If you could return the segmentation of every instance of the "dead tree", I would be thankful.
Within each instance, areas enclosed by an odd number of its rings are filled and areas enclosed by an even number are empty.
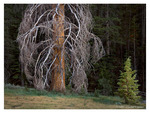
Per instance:
[[[52,78],[51,89],[53,90],[60,91],[64,91],[65,89],[65,66],[64,53],[64,49],[63,45],[64,41],[64,6],[62,3],[59,7],[60,9],[54,18],[53,26],[53,30],[55,31],[53,34],[53,40],[56,40],[56,45],[58,46],[54,47],[54,55],[52,60],[54,60],[55,58],[55,56],[57,56],[56,59],[53,65],[54,69],[52,73]],[[55,8],[58,6],[54,5],[51,7]],[[56,67],[58,68],[55,68]]]
[[[90,32],[92,27],[92,17],[88,5],[78,4],[71,5],[71,4],[62,5],[60,4],[55,5],[45,4],[47,5],[41,4],[35,4],[33,5],[28,5],[26,10],[22,21],[20,25],[17,39],[19,44],[20,52],[20,61],[23,67],[26,76],[29,82],[33,84],[35,88],[41,90],[47,88],[53,89],[57,91],[61,91],[65,90],[65,74],[71,73],[70,79],[70,83],[73,87],[73,91],[79,92],[83,87],[87,91],[88,84],[88,80],[86,75],[86,71],[90,67],[92,63],[97,61],[104,56],[105,52],[101,40],[96,36]],[[89,42],[92,41],[92,44]]]

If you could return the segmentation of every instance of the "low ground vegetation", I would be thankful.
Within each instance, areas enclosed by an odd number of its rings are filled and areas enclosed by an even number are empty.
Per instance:
[[[32,88],[29,88],[11,85],[9,84],[10,85],[5,85],[4,92],[4,108],[7,109],[145,109],[146,107],[147,106],[143,103],[137,104],[139,105],[134,105],[124,104],[124,100],[117,96],[105,96],[92,93],[82,94],[82,95],[67,91],[64,93],[60,93],[53,91],[50,92],[46,91],[39,91]]]

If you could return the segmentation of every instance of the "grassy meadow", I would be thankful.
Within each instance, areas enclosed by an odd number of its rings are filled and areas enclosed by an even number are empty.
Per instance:
[[[94,93],[82,94],[77,94],[69,92],[61,93],[56,92],[52,91],[51,92],[45,91],[38,91],[32,88],[28,88],[17,86],[10,85],[6,85],[4,88],[4,109],[145,109],[146,107],[146,105],[142,103],[135,105],[130,105],[124,104],[124,100],[117,96],[111,96],[95,95]]]

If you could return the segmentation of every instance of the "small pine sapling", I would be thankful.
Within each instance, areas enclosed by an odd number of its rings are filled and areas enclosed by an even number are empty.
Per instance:
[[[118,83],[117,83],[119,86],[117,94],[121,97],[125,99],[125,103],[130,104],[134,104],[139,102],[140,96],[138,96],[139,90],[138,91],[139,84],[137,84],[138,80],[136,80],[136,70],[132,70],[131,67],[131,59],[129,58],[125,61],[124,65],[125,64],[124,68],[124,72],[121,71],[121,75]]]

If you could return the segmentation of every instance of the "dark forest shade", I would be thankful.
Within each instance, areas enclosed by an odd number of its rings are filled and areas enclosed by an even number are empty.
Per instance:
[[[123,67],[123,63],[128,56],[131,56],[133,66],[132,69],[136,69],[137,71],[137,78],[139,81],[140,87],[139,87],[141,91],[145,92],[146,90],[146,38],[146,5],[144,4],[127,4],[123,5],[115,4],[111,5],[105,4],[91,5],[91,10],[93,13],[94,23],[94,27],[93,32],[102,39],[106,52],[107,50],[107,55],[104,59],[104,60],[99,61],[99,66],[100,66],[102,62],[106,62],[106,64],[111,63],[111,66],[109,65],[109,69],[107,66],[108,71],[111,71],[114,75],[115,73],[114,79],[118,78],[119,72],[120,69],[121,71]],[[99,72],[94,75],[98,77],[98,73],[100,72],[101,68],[97,67],[98,68]],[[112,58],[110,60],[106,60],[106,57]],[[100,80],[102,76],[100,74],[99,78]],[[115,69],[110,70],[111,67],[114,68]],[[116,86],[116,82],[114,82],[115,87]],[[109,33],[109,37],[108,39],[108,35]],[[106,78],[107,74],[104,78]]]
[[[6,83],[17,84],[24,85],[24,81],[23,74],[21,74],[21,66],[19,60],[19,53],[18,42],[17,44],[16,39],[18,32],[18,28],[20,23],[22,19],[23,14],[26,7],[26,5],[20,4],[5,4],[4,7],[4,81],[6,85]]]
[[[113,95],[113,92],[118,88],[117,82],[120,72],[118,71],[123,69],[123,63],[128,56],[131,56],[133,67],[130,68],[137,70],[137,78],[139,81],[140,86],[139,88],[141,92],[146,92],[146,4],[140,4],[136,5],[130,4],[121,5],[117,4],[94,4],[90,6],[91,11],[93,18],[94,27],[92,32],[102,39],[103,44],[107,55],[95,64],[93,64],[93,67],[87,72],[89,83],[88,91],[93,91],[97,88],[103,94],[109,94]],[[23,16],[25,9],[27,5],[19,4],[10,5],[5,3],[4,8],[4,51],[4,58],[5,62],[4,66],[5,72],[5,83],[24,85],[25,84],[30,85],[26,80],[23,73],[21,73],[21,66],[19,60],[19,51],[18,46],[16,42],[16,38],[18,33],[18,28]],[[103,86],[101,80],[108,87],[107,88]],[[69,84],[67,79],[70,79],[66,77],[66,85]],[[92,45],[92,40],[91,43]]]

